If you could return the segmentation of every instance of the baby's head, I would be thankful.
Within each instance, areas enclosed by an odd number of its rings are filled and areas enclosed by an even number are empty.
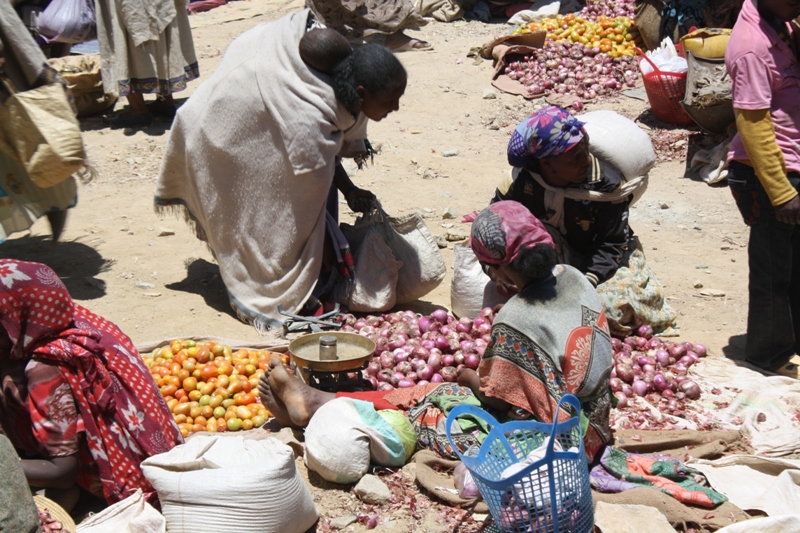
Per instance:
[[[327,74],[331,74],[335,65],[353,53],[352,49],[346,38],[334,30],[317,28],[309,31],[301,38],[299,47],[300,55],[304,62],[316,70]]]

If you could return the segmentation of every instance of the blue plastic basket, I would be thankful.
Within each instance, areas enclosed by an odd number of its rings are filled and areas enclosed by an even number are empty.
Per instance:
[[[451,410],[446,423],[447,436],[452,446],[472,475],[499,530],[505,533],[588,533],[592,531],[594,519],[588,467],[584,450],[580,421],[580,403],[574,395],[564,395],[558,405],[570,403],[578,415],[566,421],[550,424],[528,421],[515,421],[502,424],[482,409],[466,405],[458,406]],[[450,430],[458,417],[466,414],[485,420],[491,428],[477,455],[464,455],[452,439]],[[507,468],[524,460],[530,452],[540,447],[547,440],[546,456],[506,479],[502,479],[502,472]],[[563,451],[555,451],[554,442],[559,441]],[[578,451],[567,451],[574,447]]]

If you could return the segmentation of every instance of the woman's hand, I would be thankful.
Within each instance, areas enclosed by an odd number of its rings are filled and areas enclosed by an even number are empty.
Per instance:
[[[348,191],[345,197],[348,205],[352,211],[362,213],[368,211],[370,208],[371,203],[376,197],[373,193],[367,190],[355,187]]]

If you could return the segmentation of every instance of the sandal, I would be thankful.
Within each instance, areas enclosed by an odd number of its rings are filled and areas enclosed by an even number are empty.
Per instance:
[[[432,50],[433,48],[429,42],[421,40],[414,38],[410,38],[406,43],[399,47],[394,49],[393,51],[396,52],[413,51]]]
[[[174,120],[176,114],[177,108],[173,105],[167,105],[159,101],[155,101],[147,104],[148,111],[153,115],[162,118],[166,119],[170,121]]]

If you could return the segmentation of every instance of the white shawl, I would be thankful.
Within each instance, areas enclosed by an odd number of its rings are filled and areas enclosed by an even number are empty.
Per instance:
[[[566,233],[564,222],[564,199],[568,198],[573,200],[597,202],[619,202],[633,194],[632,205],[644,194],[648,184],[648,175],[640,176],[625,182],[625,178],[610,165],[600,160],[602,173],[615,173],[619,175],[622,184],[615,191],[605,192],[575,188],[554,187],[546,182],[540,174],[526,170],[536,182],[545,189],[544,205],[545,211],[552,214],[544,222],[558,228],[562,233]],[[515,166],[512,171],[512,182],[517,179],[519,173],[525,169]]]
[[[256,27],[241,35],[230,46],[218,68],[179,110],[170,135],[154,198],[158,206],[182,204],[187,208],[201,238],[205,237],[219,264],[222,277],[236,311],[260,330],[276,325],[281,318],[276,308],[280,304],[289,312],[296,312],[311,294],[319,277],[326,220],[325,204],[333,179],[335,158],[347,141],[365,138],[366,118],[360,115],[357,120],[335,98],[330,78],[308,68],[299,56],[299,42],[306,30],[308,9]]]

